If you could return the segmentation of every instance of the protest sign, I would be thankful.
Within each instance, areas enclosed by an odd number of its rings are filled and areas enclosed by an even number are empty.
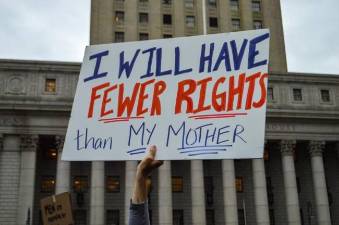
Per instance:
[[[157,158],[165,160],[196,159],[261,158],[263,154],[265,126],[266,98],[268,76],[267,71],[269,54],[269,30],[259,30],[157,40],[87,46],[81,69],[62,157],[63,160],[139,160],[145,155],[147,146],[154,144],[158,147]]]
[[[41,207],[41,214],[43,222],[44,225],[72,225],[74,224],[73,220],[71,204],[70,198],[70,194],[66,192],[61,194],[55,195],[41,199],[40,203]]]

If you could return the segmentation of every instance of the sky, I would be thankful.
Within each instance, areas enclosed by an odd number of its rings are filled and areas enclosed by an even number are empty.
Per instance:
[[[90,0],[59,0],[55,1],[37,0],[2,0],[0,3],[0,58],[13,59],[43,60],[66,61],[81,62],[85,47],[89,42]],[[281,2],[287,60],[289,72],[297,72],[320,73],[339,74],[339,0],[280,0]]]

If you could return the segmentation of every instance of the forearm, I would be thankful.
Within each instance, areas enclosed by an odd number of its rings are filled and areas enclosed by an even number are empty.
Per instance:
[[[136,180],[136,181],[134,185],[134,189],[132,197],[132,203],[136,204],[140,204],[145,202],[147,199],[147,188],[146,179],[142,177],[138,177],[138,174]]]

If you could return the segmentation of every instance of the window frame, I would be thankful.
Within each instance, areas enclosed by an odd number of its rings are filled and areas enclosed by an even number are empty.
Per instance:
[[[184,180],[182,176],[172,176],[171,181],[172,189],[172,193],[183,193],[184,191]],[[181,180],[181,187],[180,189],[176,189],[174,188],[175,184],[173,181],[175,181],[173,180],[177,179]]]
[[[117,214],[117,219],[118,223],[117,225],[121,224],[120,223],[120,210],[118,209],[108,209],[107,208],[105,217],[106,223],[107,224],[111,224],[111,222],[115,222],[113,218],[114,218],[114,214],[116,214],[115,217]],[[112,217],[110,218],[107,216],[111,213],[112,213]],[[113,220],[108,220],[111,219]]]
[[[259,1],[257,0],[252,0],[252,12],[257,13],[261,13],[262,9],[262,5],[260,0]],[[255,7],[255,5],[258,5],[258,7]]]
[[[209,7],[213,7],[216,8],[217,6],[217,0],[208,0],[208,5]]]
[[[304,92],[302,87],[291,87],[291,94],[292,102],[295,103],[304,103],[305,99],[303,95],[303,91]],[[300,89],[300,95],[301,99],[299,100],[298,101],[295,97],[297,96],[295,95],[296,91],[299,91]]]
[[[120,176],[113,175],[110,175],[106,176],[105,186],[106,192],[107,193],[120,193],[121,189],[121,181]],[[115,181],[117,180],[118,182],[118,189],[110,189],[109,187],[109,183],[108,183],[110,178],[111,178],[115,179],[116,177],[116,180],[112,180]]]
[[[139,12],[139,22],[138,20],[139,24],[148,24],[149,22],[149,14],[146,12]],[[144,21],[142,21],[142,17],[146,18],[146,20]]]
[[[53,77],[45,77],[44,86],[44,93],[47,94],[57,94],[57,79]],[[49,91],[48,88],[48,81],[53,81],[54,85],[54,91]]]
[[[195,26],[195,16],[193,15],[186,15],[185,20],[185,24],[187,28],[194,28]],[[189,19],[192,19],[192,21],[189,21]]]
[[[116,23],[119,24],[123,24],[125,19],[125,12],[120,10],[116,10],[118,11],[115,11],[115,18],[114,18]],[[121,20],[118,15],[119,13],[121,17],[122,15]]]
[[[173,215],[172,221],[173,219],[173,225],[184,225],[184,215],[185,217],[184,210],[182,209],[173,209],[172,212],[172,217]],[[179,224],[174,223],[176,222],[175,218],[177,214],[179,219],[180,219]]]
[[[240,7],[239,2],[239,0],[230,0],[230,7],[231,11],[235,12],[239,12]]]
[[[172,19],[172,15],[170,14],[163,14],[163,22],[162,20],[163,24],[163,25],[167,26],[171,26],[173,22]]]
[[[116,31],[114,34],[114,43],[120,43],[125,41],[125,33],[120,31]],[[120,35],[122,35],[122,41],[117,41],[117,37]]]
[[[55,191],[56,181],[56,177],[53,175],[44,175],[40,176],[40,193],[54,193]],[[51,180],[53,181],[52,183],[52,187],[47,188],[49,189],[44,189],[43,187],[44,181],[49,181]],[[50,180],[46,180],[47,179],[48,179]]]
[[[236,192],[239,193],[243,193],[244,191],[244,178],[242,176],[238,176],[235,178],[235,182]],[[238,188],[238,183],[240,186],[239,190]],[[240,183],[237,182],[239,181]]]
[[[209,17],[209,27],[212,28],[218,28],[219,27],[218,18],[219,17]]]
[[[72,191],[75,193],[84,193],[88,192],[89,186],[89,177],[85,175],[76,175],[72,177]],[[75,184],[76,178],[85,178],[86,184],[85,188],[82,189],[78,191],[75,188]]]
[[[231,19],[232,29],[234,31],[240,31],[241,29],[241,22],[240,18],[233,18]],[[237,22],[237,27],[236,27],[234,22]]]
[[[253,20],[253,28],[256,29],[263,29],[263,21],[261,20]],[[258,27],[256,27],[256,23],[260,23],[260,26]]]

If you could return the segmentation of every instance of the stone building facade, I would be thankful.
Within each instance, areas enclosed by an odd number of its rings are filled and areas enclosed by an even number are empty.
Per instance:
[[[168,161],[148,179],[152,189],[149,198],[152,224],[167,225],[171,224],[180,225],[245,225],[330,225],[339,224],[339,75],[287,73],[279,0],[206,0],[208,33],[224,32],[265,27],[271,29],[270,66],[265,153],[263,159],[241,160]],[[72,196],[73,210],[76,224],[97,225],[127,224],[129,203],[137,162],[65,162],[60,159],[80,68],[80,63],[9,60],[0,60],[0,225],[41,224],[39,206],[40,198],[69,190]],[[202,34],[201,0],[92,0],[91,11],[91,44],[193,35]]]
[[[254,224],[258,225],[271,224],[281,225],[310,224],[339,224],[339,76],[319,74],[272,73],[269,78],[268,104],[266,128],[266,143],[264,159],[244,160],[205,160],[200,167],[192,161],[176,161],[166,162],[151,178],[150,206],[153,224]],[[67,126],[80,67],[79,63],[65,63],[34,61],[0,60],[0,225],[25,225],[28,219],[33,224],[39,225],[39,200],[43,197],[68,190],[72,194],[74,214],[77,224],[125,224],[136,162],[65,162],[60,160],[62,146]],[[199,177],[203,178],[202,186],[197,186]]]

